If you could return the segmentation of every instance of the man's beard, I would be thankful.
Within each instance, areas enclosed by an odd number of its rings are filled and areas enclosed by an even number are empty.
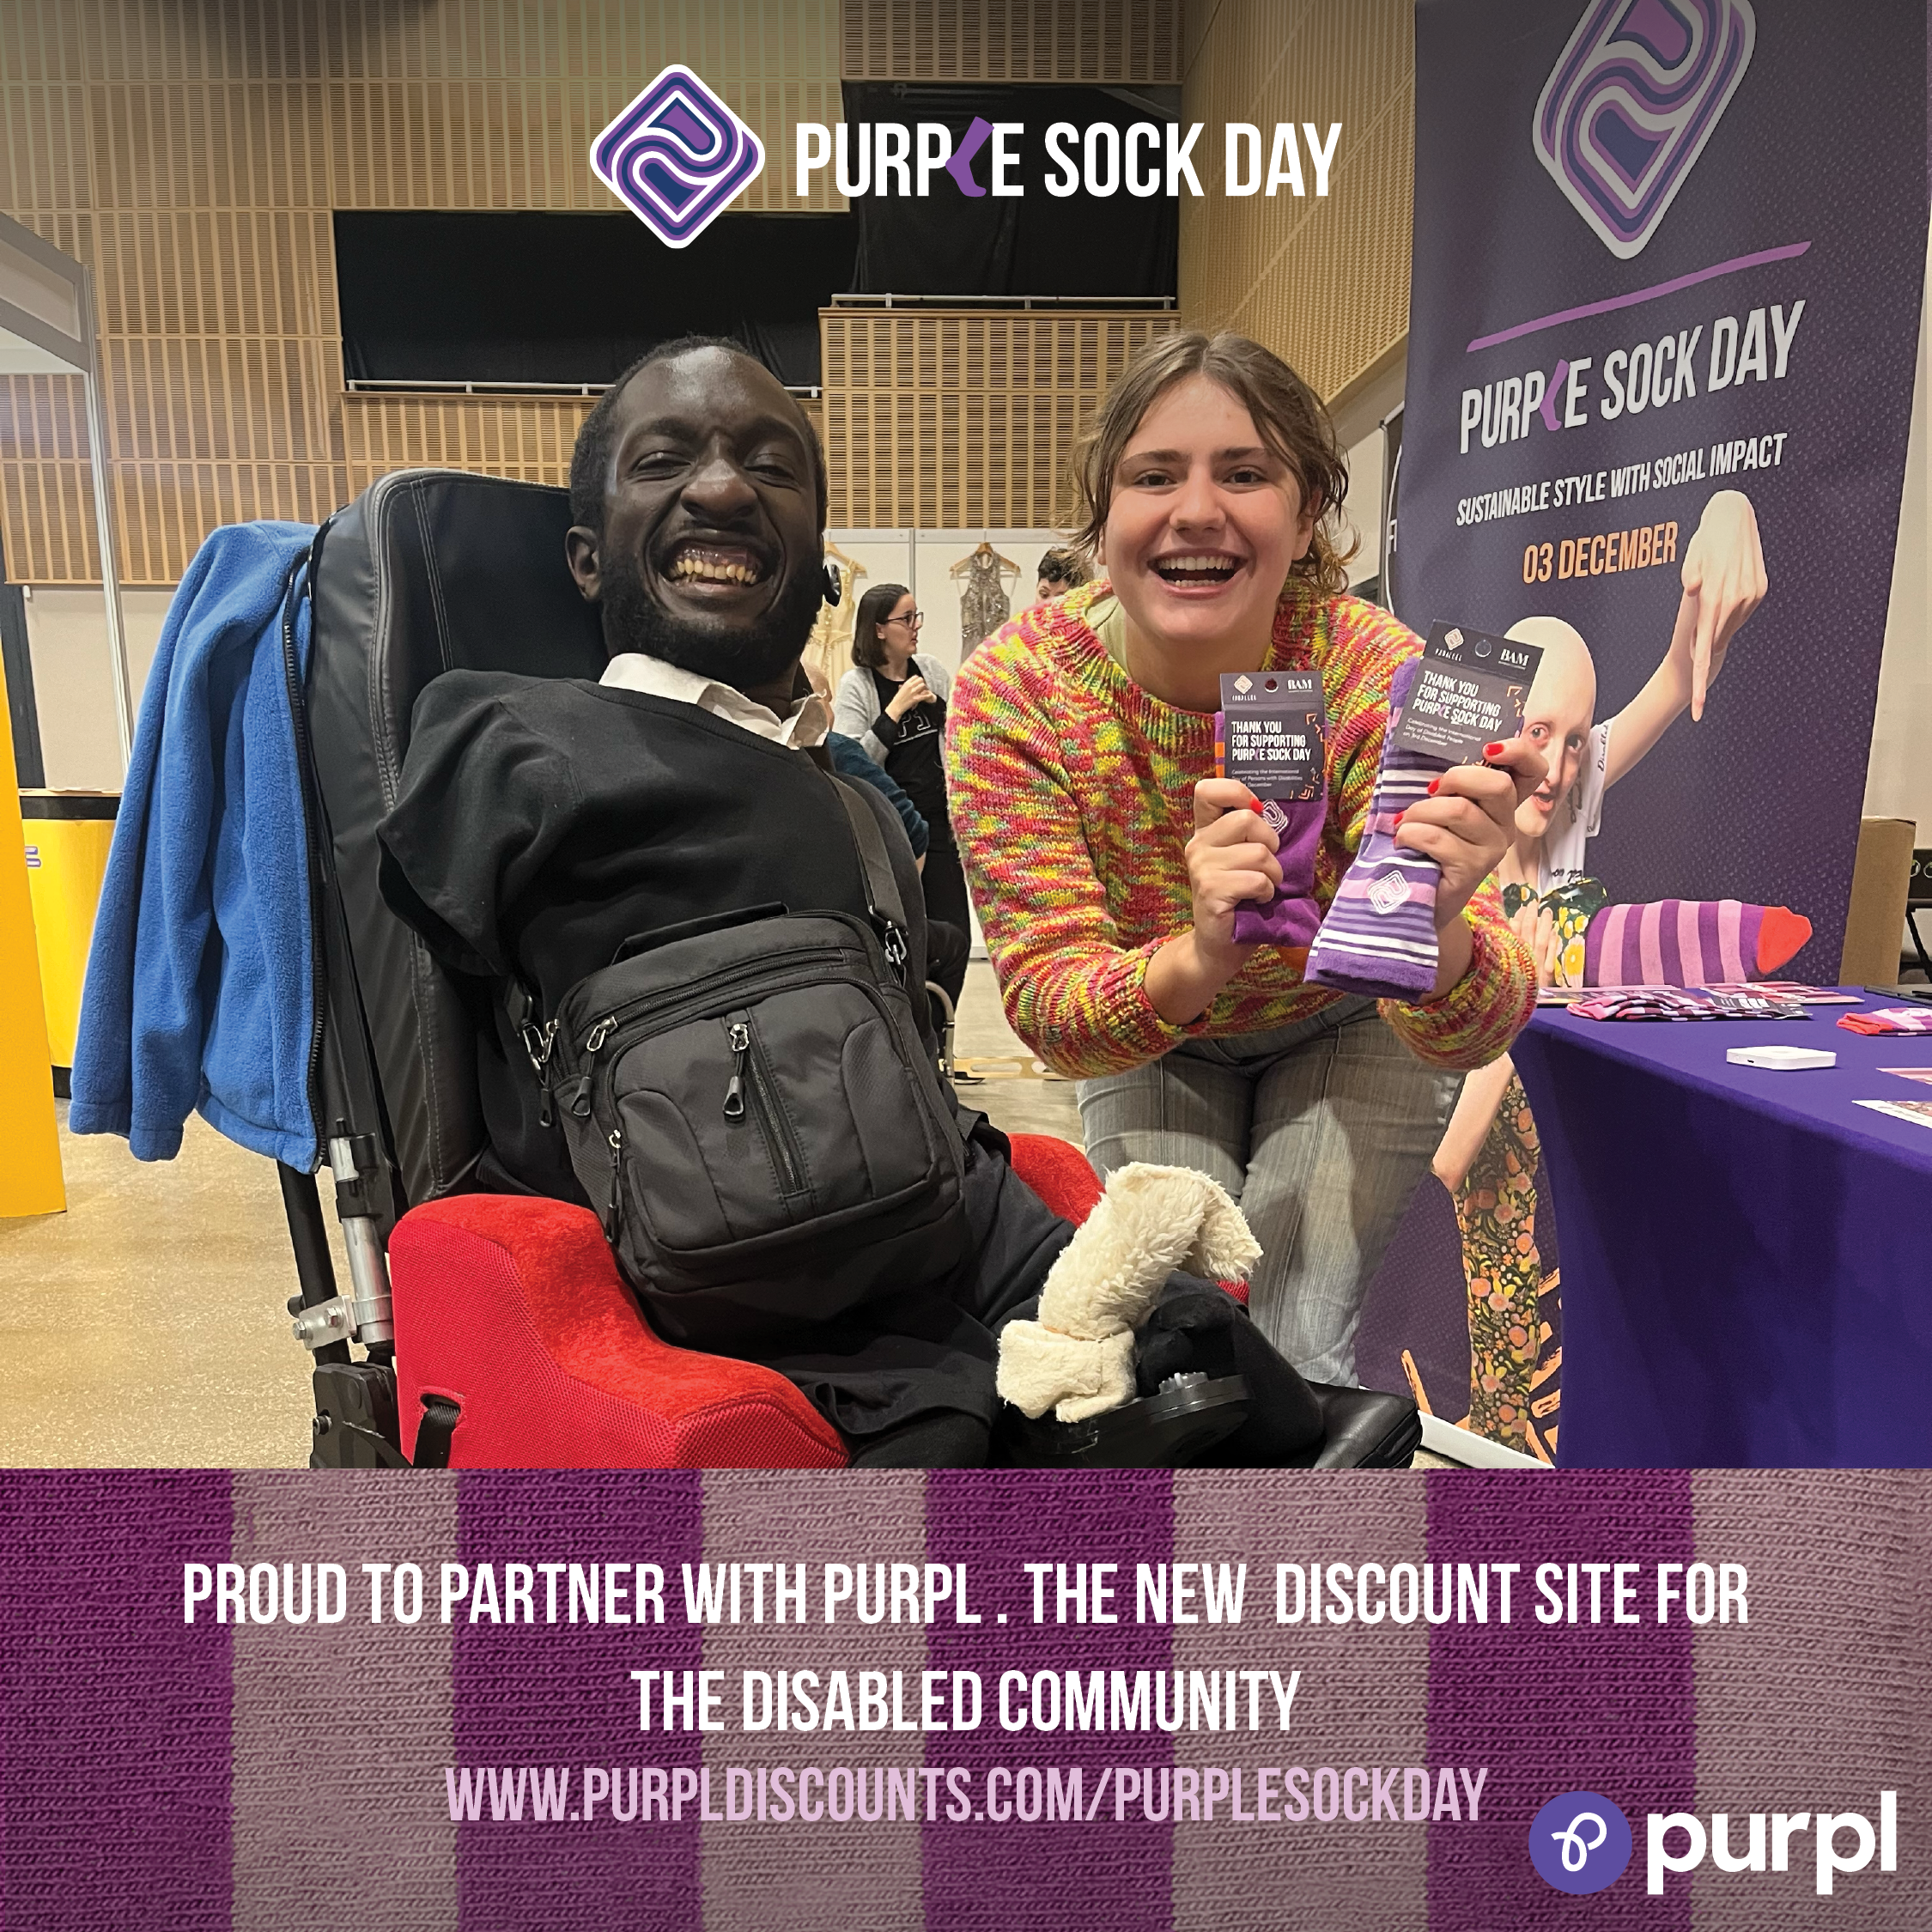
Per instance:
[[[623,555],[605,561],[599,597],[607,651],[640,652],[742,691],[769,686],[782,678],[801,657],[823,596],[823,570],[817,560],[801,560],[762,617],[747,625],[726,617],[688,620],[664,609],[647,592],[636,558]]]

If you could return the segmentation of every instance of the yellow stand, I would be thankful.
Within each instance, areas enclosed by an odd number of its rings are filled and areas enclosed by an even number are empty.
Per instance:
[[[25,853],[26,843],[17,790],[9,710],[4,701],[3,672],[0,672],[0,1218],[64,1212],[66,1202],[60,1159],[50,1049]]]
[[[112,793],[23,790],[20,795],[43,999],[58,1091],[73,1067],[82,990],[98,903],[112,845],[118,796]]]

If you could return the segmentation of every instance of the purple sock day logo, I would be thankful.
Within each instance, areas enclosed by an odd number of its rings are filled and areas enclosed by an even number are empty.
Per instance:
[[[1692,170],[1741,82],[1755,47],[1755,17],[1748,0],[1592,0],[1546,81],[1535,111],[1534,141],[1537,155],[1555,182],[1614,256],[1629,260],[1645,248]]]
[[[675,63],[665,68],[601,133],[591,149],[591,164],[599,178],[667,246],[682,249],[696,239],[762,170],[765,151],[752,130],[690,70]]]

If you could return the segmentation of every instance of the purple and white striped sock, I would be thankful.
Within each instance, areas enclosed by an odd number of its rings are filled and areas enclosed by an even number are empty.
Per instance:
[[[1360,847],[1352,866],[1341,882],[1309,953],[1306,981],[1369,997],[1418,999],[1432,990],[1439,967],[1434,911],[1440,871],[1435,860],[1394,844],[1394,824],[1401,812],[1426,796],[1431,781],[1449,769],[1446,762],[1399,749],[1395,743],[1402,708],[1421,666],[1419,659],[1400,666],[1392,681],[1389,714],[1382,760]]]

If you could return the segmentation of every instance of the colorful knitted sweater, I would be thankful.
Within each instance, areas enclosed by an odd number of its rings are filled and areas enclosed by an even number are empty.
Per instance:
[[[1186,1036],[1239,1035],[1305,1020],[1343,995],[1303,983],[1304,951],[1261,946],[1196,1022],[1174,1026],[1155,1012],[1144,987],[1151,955],[1192,925],[1184,848],[1193,831],[1193,786],[1214,773],[1212,716],[1164,706],[1131,683],[1085,620],[1111,587],[1103,580],[1021,614],[969,657],[952,689],[946,745],[951,817],[1012,1027],[1051,1067],[1072,1078],[1124,1071],[1162,1055]],[[1327,699],[1328,815],[1316,862],[1315,897],[1325,909],[1358,847],[1381,756],[1392,674],[1420,645],[1393,617],[1356,598],[1322,598],[1297,580],[1279,605],[1266,670],[1317,670]],[[1473,1068],[1500,1056],[1534,1012],[1534,971],[1489,881],[1467,906],[1473,958],[1465,978],[1439,999],[1419,1005],[1382,1001],[1382,1015],[1421,1059],[1444,1068]]]

